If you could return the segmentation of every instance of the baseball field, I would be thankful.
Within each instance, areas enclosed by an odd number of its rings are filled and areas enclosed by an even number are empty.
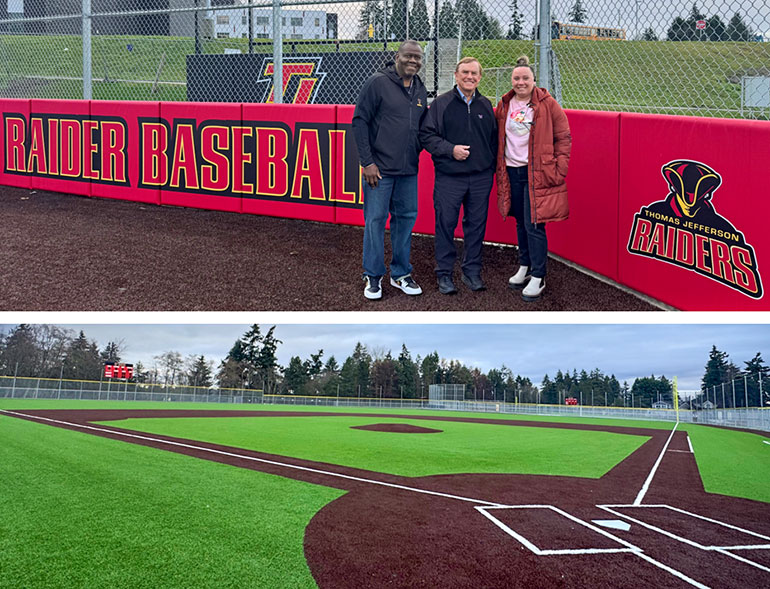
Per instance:
[[[431,411],[326,410],[261,406],[255,408],[187,404],[0,399],[0,587],[758,587],[770,585],[770,435],[695,425],[613,420],[538,419]]]

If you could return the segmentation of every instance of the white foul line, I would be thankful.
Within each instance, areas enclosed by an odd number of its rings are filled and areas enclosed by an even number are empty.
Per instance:
[[[687,440],[690,452],[690,453],[694,453],[694,452],[691,441],[689,435],[687,435]]]
[[[1,413],[45,421],[78,428],[95,431],[131,438],[174,446],[252,461],[261,463],[350,480],[436,496],[464,501],[482,505],[496,507],[501,504],[486,501],[433,491],[416,488],[368,479],[306,467],[239,454],[177,442],[133,434],[125,432],[63,421],[4,410],[0,410]]]
[[[663,457],[676,430],[679,423],[676,422],[665,444],[652,469],[637,496],[633,504],[636,506],[640,505],[649,488],[649,487]]]

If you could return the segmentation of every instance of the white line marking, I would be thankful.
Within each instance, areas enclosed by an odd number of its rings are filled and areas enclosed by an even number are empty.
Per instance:
[[[689,448],[690,453],[694,453],[693,447],[690,438],[688,434],[687,436],[687,440]]]
[[[641,558],[665,570],[671,574],[692,585],[701,589],[710,589],[708,586],[698,582],[682,573],[681,572],[655,560],[642,552],[634,553]]]
[[[662,504],[628,505],[619,505],[602,505],[596,506],[602,509],[609,508],[662,508],[667,509],[692,517],[729,528],[761,539],[770,541],[770,536],[766,536],[722,521],[711,518],[673,506]]]
[[[622,517],[675,540],[705,551],[715,551],[740,561],[744,563],[764,571],[770,572],[770,568],[740,556],[731,553],[729,550],[747,549],[747,546],[704,546],[692,540],[677,535],[622,513],[616,511],[607,506],[596,506],[616,515]],[[767,537],[726,523],[693,514],[683,510],[664,505],[660,505],[652,506],[646,505],[641,508],[651,507],[668,508],[683,513],[691,515],[698,518],[759,537],[767,539]],[[766,548],[762,545],[754,545],[754,549]],[[639,506],[614,506],[617,507],[641,507]]]
[[[640,505],[648,489],[660,463],[678,426],[678,422],[677,422],[671,432],[665,444],[652,469],[637,496],[634,502],[634,505]]]
[[[760,569],[767,572],[770,572],[770,568],[745,558],[738,555],[732,554],[729,550],[721,549],[716,551],[722,554],[724,554],[733,558],[740,561]]]
[[[587,553],[618,552],[624,552],[640,550],[639,548],[628,542],[611,534],[604,530],[574,516],[552,505],[515,505],[489,507],[477,506],[476,509],[480,511],[497,525],[521,541],[531,550],[537,554],[574,554]],[[625,549],[572,549],[568,552],[561,550],[541,550],[518,534],[512,530],[502,522],[486,511],[493,509],[549,509],[558,513],[564,517],[569,519],[626,547]]]
[[[586,522],[552,506],[544,505],[527,505],[523,506],[501,506],[489,507],[475,506],[479,511],[499,527],[519,541],[534,553],[540,556],[574,554],[589,554],[626,552],[635,555],[682,580],[700,589],[709,589],[707,586],[664,564],[645,554],[641,548],[594,527]],[[631,548],[611,549],[555,550],[542,550],[487,512],[493,509],[516,508],[527,508],[549,508],[561,513],[571,519],[611,538]]]
[[[120,436],[185,448],[267,464],[292,469],[351,480],[430,495],[459,500],[494,507],[501,504],[449,494],[368,479],[284,463],[218,450],[188,444],[133,434],[126,432],[73,423],[4,410],[0,410],[0,413],[4,413],[44,421],[65,425],[77,428],[107,433]]]
[[[763,439],[763,443],[766,444],[770,445],[770,441],[764,440]]]

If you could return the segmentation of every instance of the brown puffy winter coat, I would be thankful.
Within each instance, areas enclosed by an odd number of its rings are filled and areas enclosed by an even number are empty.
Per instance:
[[[529,145],[528,184],[533,223],[545,223],[567,219],[569,214],[566,183],[565,178],[567,173],[571,147],[571,135],[566,115],[560,105],[545,89],[535,87],[530,102],[533,112],[533,125],[530,132]],[[510,183],[505,162],[506,121],[510,102],[514,95],[514,90],[503,96],[495,111],[498,128],[498,148],[496,172],[497,183],[498,209],[504,219],[509,215],[511,203]]]

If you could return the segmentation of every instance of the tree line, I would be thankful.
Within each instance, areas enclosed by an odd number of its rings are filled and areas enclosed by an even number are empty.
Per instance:
[[[624,407],[649,407],[657,403],[673,406],[673,383],[665,376],[651,375],[620,383],[614,374],[606,375],[598,367],[591,370],[559,370],[552,376],[546,373],[538,385],[504,365],[485,372],[456,360],[443,359],[438,352],[414,356],[404,343],[397,355],[386,349],[357,342],[348,358],[339,359],[320,349],[306,357],[292,356],[286,366],[279,365],[276,352],[283,342],[275,336],[275,326],[266,329],[256,323],[235,341],[224,358],[218,362],[194,353],[184,358],[178,351],[168,350],[154,357],[150,366],[135,362],[132,382],[209,388],[262,390],[267,394],[403,399],[427,399],[431,384],[465,384],[465,397],[469,400],[562,404],[570,397],[585,405]],[[81,380],[101,380],[105,362],[124,363],[125,341],[110,341],[102,349],[82,331],[78,333],[53,325],[19,324],[0,336],[0,375]],[[722,393],[728,386],[724,401],[727,406],[761,406],[769,402],[770,370],[758,352],[739,369],[724,352],[713,346],[704,370],[701,394],[692,400],[693,406],[701,407],[708,399],[722,407]],[[733,397],[733,385],[738,387]]]
[[[759,352],[752,358],[743,362],[742,369],[730,359],[728,354],[720,350],[714,345],[710,351],[704,374],[701,381],[702,390],[693,402],[701,406],[707,402],[718,407],[764,407],[770,405],[770,368],[766,364]]]
[[[418,40],[426,40],[431,39],[436,26],[436,16],[431,23],[428,13],[426,0],[414,0],[408,12],[408,31],[406,22],[407,8],[407,0],[365,0],[359,15],[358,38],[378,40],[403,40],[407,37]],[[443,0],[438,15],[438,29],[440,38],[455,38],[460,35],[467,40],[521,38],[522,16],[518,9],[517,0],[512,0],[512,11],[508,26],[508,33],[504,32],[501,23],[485,11],[478,0],[455,0],[454,4],[449,0]]]

